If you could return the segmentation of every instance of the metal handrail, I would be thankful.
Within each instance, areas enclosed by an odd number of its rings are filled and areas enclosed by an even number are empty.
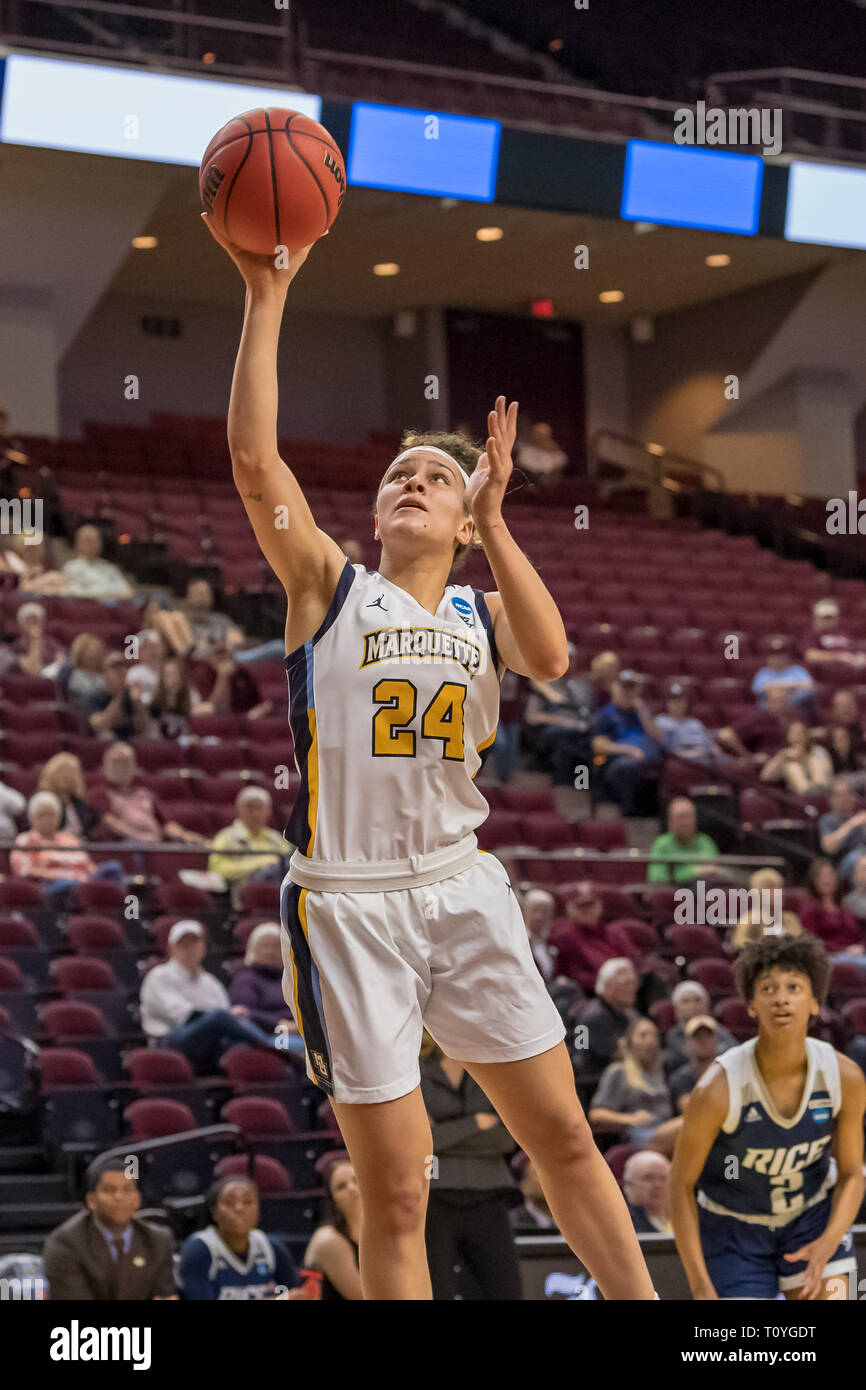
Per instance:
[[[714,466],[665,448],[659,452],[659,447],[650,447],[645,441],[604,427],[595,432],[590,441],[590,456],[592,465],[608,463],[621,468],[628,474],[639,474],[640,470],[633,464],[625,463],[619,459],[605,458],[602,453],[602,441],[614,441],[639,452],[648,466],[644,479],[649,475],[651,481],[672,491],[683,491],[683,484],[667,477],[668,470],[673,466],[697,474],[701,481],[701,485],[712,490],[725,491],[725,476]]]

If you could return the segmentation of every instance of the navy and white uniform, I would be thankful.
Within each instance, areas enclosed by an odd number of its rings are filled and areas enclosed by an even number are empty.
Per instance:
[[[829,1043],[806,1038],[807,1074],[800,1106],[792,1118],[783,1118],[773,1103],[757,1065],[754,1038],[716,1058],[727,1074],[729,1109],[696,1185],[702,1248],[712,1283],[721,1298],[771,1298],[802,1283],[806,1262],[791,1263],[782,1257],[817,1238],[827,1226],[837,1171],[830,1154],[836,1118],[842,1102],[838,1055]],[[848,1232],[824,1269],[824,1277],[856,1274],[852,1237]]]
[[[273,1294],[275,1287],[294,1288],[301,1283],[293,1260],[284,1247],[257,1228],[250,1231],[248,1249],[243,1258],[225,1243],[215,1226],[211,1225],[189,1237],[181,1248],[176,1279],[182,1301],[225,1300],[241,1301],[260,1300]]]
[[[564,1037],[564,1029],[532,959],[524,921],[503,864],[478,849],[475,831],[490,809],[473,780],[497,729],[500,673],[492,622],[482,590],[449,584],[434,615],[383,575],[347,561],[328,612],[314,638],[286,656],[291,724],[301,785],[285,835],[296,845],[282,891],[284,991],[307,1049],[307,1075],[339,1102],[384,1102],[408,1093],[419,1084],[418,1054],[423,1023],[448,1056],[465,1061],[513,1061],[545,1052]]]

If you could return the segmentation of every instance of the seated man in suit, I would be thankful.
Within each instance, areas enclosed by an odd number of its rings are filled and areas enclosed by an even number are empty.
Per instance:
[[[640,1150],[629,1156],[624,1166],[622,1186],[635,1229],[639,1233],[663,1232],[670,1233],[672,1229],[670,1217],[670,1160],[664,1155],[656,1151]]]
[[[172,1261],[172,1237],[169,1231],[136,1217],[142,1200],[136,1180],[126,1174],[128,1157],[118,1156],[90,1166],[87,1176],[86,1209],[70,1218],[48,1236],[44,1249],[44,1272],[48,1281],[50,1301],[134,1301],[176,1299]]]

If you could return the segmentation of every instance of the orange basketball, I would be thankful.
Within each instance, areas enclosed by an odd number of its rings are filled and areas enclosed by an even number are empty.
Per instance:
[[[331,135],[322,125],[297,111],[271,108],[246,112],[232,119],[215,134],[205,152],[199,171],[199,189],[203,207],[231,240],[246,251],[273,256],[280,245],[294,251],[315,241],[332,226],[346,193],[345,162]]]

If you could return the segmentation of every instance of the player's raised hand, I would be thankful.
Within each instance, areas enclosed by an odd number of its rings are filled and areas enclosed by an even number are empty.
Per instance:
[[[501,506],[513,467],[512,453],[516,437],[518,402],[514,401],[507,406],[505,396],[498,396],[493,411],[488,413],[488,437],[484,454],[480,457],[466,490],[466,503],[477,525],[495,521],[501,514]]]
[[[314,243],[289,254],[287,266],[277,256],[276,248],[273,256],[257,254],[245,251],[232,241],[221,231],[208,213],[202,212],[201,219],[215,240],[226,252],[237,267],[247,285],[252,288],[258,285],[271,284],[287,288],[303,265]]]

